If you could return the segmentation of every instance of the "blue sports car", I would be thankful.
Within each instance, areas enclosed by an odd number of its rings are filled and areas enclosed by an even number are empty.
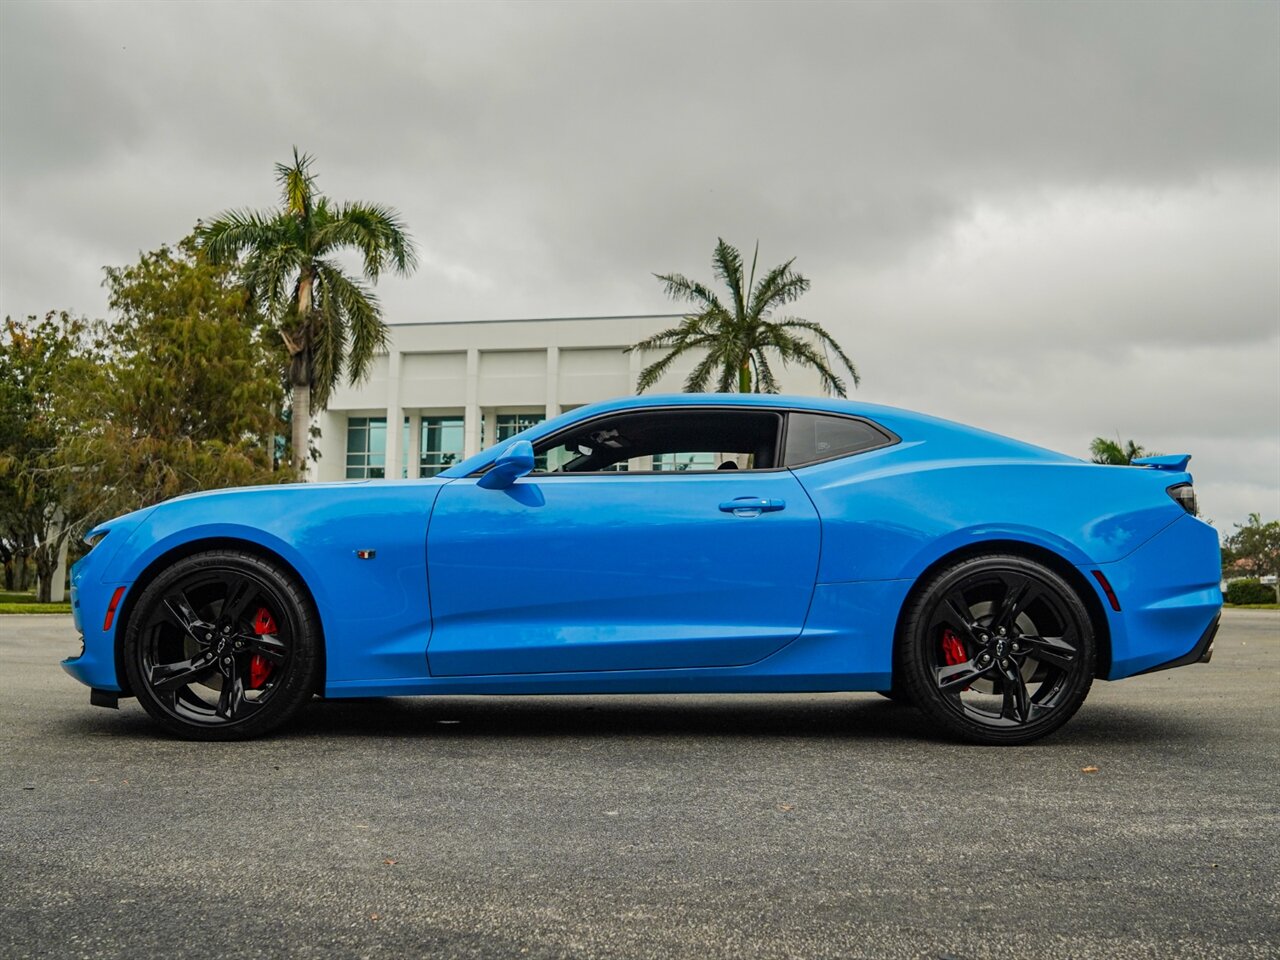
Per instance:
[[[632,397],[579,408],[542,424],[426,479],[258,487],[188,495],[115,519],[88,533],[91,550],[72,570],[73,611],[84,651],[62,664],[101,707],[133,695],[162,728],[201,741],[247,738],[278,728],[312,698],[424,695],[875,691],[916,705],[944,734],[984,744],[1025,744],[1058,729],[1080,707],[1093,683],[1209,660],[1221,608],[1218,537],[1197,515],[1187,456],[1150,457],[1134,466],[1098,466],[1004,437],[900,409],[805,396],[688,395]]]

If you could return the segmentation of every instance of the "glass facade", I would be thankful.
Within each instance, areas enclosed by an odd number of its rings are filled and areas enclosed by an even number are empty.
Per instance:
[[[419,477],[431,477],[463,459],[464,443],[464,421],[462,417],[423,417],[421,423]]]
[[[387,422],[385,417],[350,416],[347,421],[345,475],[347,479],[379,479],[387,476]],[[465,421],[462,415],[422,416],[420,422],[418,476],[423,477],[435,476],[465,458]],[[496,436],[491,443],[484,436],[485,419],[481,419],[481,448],[507,439],[524,430],[543,422],[546,418],[542,411],[499,415],[493,418]],[[406,416],[402,428],[398,476],[407,478],[410,453],[411,416]],[[537,457],[538,469],[546,469],[546,454]]]
[[[349,479],[383,478],[385,474],[386,432],[386,417],[350,417],[348,421],[345,476]]]
[[[664,453],[654,455],[652,459],[652,469],[656,471],[703,471],[716,470],[720,461],[720,457],[716,453],[706,452],[704,453]]]
[[[516,414],[500,414],[496,416],[496,431],[497,435],[494,442],[501,442],[522,431],[543,422],[547,418],[541,413],[518,413]]]
[[[532,413],[498,414],[495,419],[496,433],[495,443],[508,439],[518,433],[545,421],[545,413],[530,412]],[[535,457],[535,470],[546,471],[547,467],[547,457],[545,453]],[[482,446],[490,445],[482,442]]]

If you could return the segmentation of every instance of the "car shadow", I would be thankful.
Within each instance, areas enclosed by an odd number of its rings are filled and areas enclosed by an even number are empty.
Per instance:
[[[273,742],[316,739],[399,739],[676,738],[766,738],[939,744],[953,749],[966,746],[940,736],[926,717],[914,708],[872,694],[650,696],[506,697],[435,697],[314,700],[272,738]],[[1146,745],[1203,742],[1214,737],[1201,718],[1191,719],[1176,713],[1114,704],[1086,705],[1064,728],[1040,743],[1047,745]],[[149,739],[173,739],[159,730],[134,701],[124,701],[119,712],[94,709],[65,718],[62,727],[67,735]]]
[[[561,697],[458,697],[315,701],[279,736],[304,739],[309,737],[476,738],[769,738],[863,741],[935,742],[953,747],[918,710],[873,694],[780,695]],[[1045,743],[1087,745],[1204,742],[1206,733],[1202,722],[1141,708],[1105,704],[1083,710]]]

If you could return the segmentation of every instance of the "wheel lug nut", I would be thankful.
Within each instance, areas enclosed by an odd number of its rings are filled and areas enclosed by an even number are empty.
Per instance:
[[[1000,665],[1005,668],[1008,668],[1011,662],[1007,659],[1003,659],[1000,661]]]
[[[1006,633],[1006,628],[1002,627],[1000,627],[998,631],[1001,636],[1005,635]]]
[[[223,665],[230,665],[232,661],[230,657],[224,657],[222,661]]]
[[[208,642],[213,640],[213,634],[211,633],[206,633],[205,638]]]

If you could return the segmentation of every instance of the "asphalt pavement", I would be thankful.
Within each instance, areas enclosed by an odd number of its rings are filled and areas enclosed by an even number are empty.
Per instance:
[[[132,700],[116,712],[89,706],[88,692],[56,666],[75,647],[69,617],[0,617],[0,957],[694,957],[698,958],[1275,957],[1280,951],[1280,613],[1227,611],[1213,663],[1096,686],[1080,714],[1057,736],[1026,748],[977,748],[934,739],[917,712],[869,694],[699,697],[447,698],[314,702],[285,734],[245,744],[192,744],[160,736]]]

